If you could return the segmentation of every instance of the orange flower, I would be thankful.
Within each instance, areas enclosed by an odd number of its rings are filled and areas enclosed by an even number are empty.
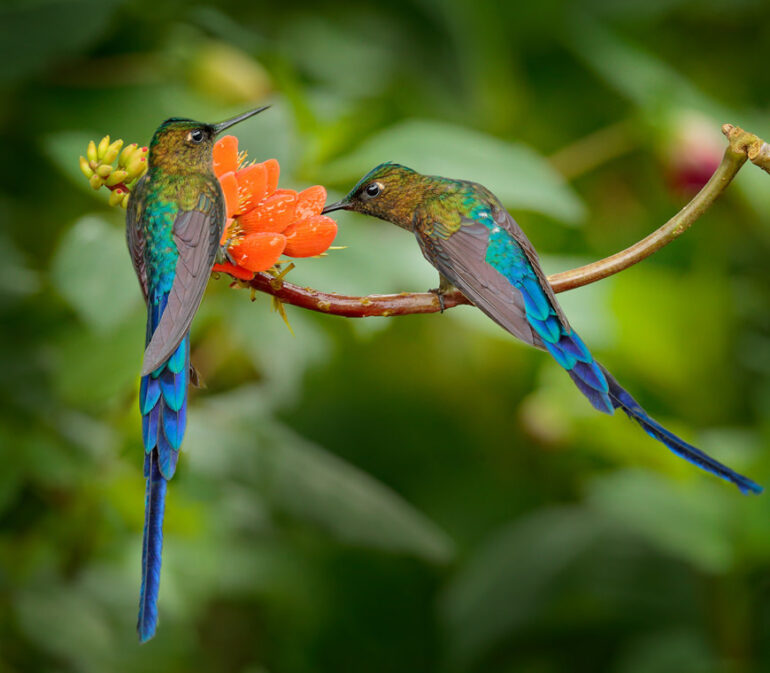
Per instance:
[[[274,266],[282,254],[292,257],[307,257],[320,255],[328,249],[336,236],[337,226],[333,219],[320,214],[327,197],[324,187],[317,185],[298,193],[288,189],[278,189],[280,167],[277,160],[271,159],[261,163],[244,165],[245,153],[238,153],[238,140],[232,136],[225,136],[215,144],[213,154],[214,173],[219,178],[226,204],[227,220],[222,240],[231,262],[214,265],[214,271],[222,271],[244,280],[252,278],[254,273],[267,270]]]

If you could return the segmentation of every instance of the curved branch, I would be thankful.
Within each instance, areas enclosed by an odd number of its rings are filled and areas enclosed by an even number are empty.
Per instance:
[[[685,207],[652,234],[626,249],[608,257],[578,268],[548,276],[548,280],[556,294],[592,283],[624,270],[648,257],[684,233],[713,203],[748,159],[764,170],[770,172],[770,147],[756,136],[726,123],[721,129],[729,142],[721,163],[707,183]],[[438,312],[443,310],[435,293],[405,293],[384,295],[354,296],[326,293],[292,284],[264,272],[255,274],[253,279],[241,282],[252,289],[269,294],[282,302],[315,311],[348,317],[390,316]],[[454,291],[443,295],[443,308],[447,309],[459,305],[471,303],[460,291]]]

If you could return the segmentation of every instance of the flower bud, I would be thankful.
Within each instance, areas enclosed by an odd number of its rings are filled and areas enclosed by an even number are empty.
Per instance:
[[[111,191],[109,198],[109,206],[117,206],[121,205],[126,194],[124,190],[120,189],[116,189]]]
[[[97,148],[97,158],[102,161],[110,144],[110,136],[108,135],[103,137],[100,142]]]
[[[130,192],[127,192],[124,196],[121,205],[123,209],[126,209],[128,205],[130,196]]]
[[[106,164],[112,164],[117,159],[123,144],[123,139],[118,139],[109,145],[102,160]]]
[[[145,156],[140,153],[136,153],[131,159],[126,169],[130,180],[132,181],[142,176],[145,172],[147,168],[147,161]]]
[[[89,161],[94,163],[98,161],[97,148],[95,143],[92,139],[89,143],[87,151],[87,157]]]
[[[124,147],[119,157],[118,164],[121,168],[125,168],[131,158],[137,150],[138,146],[136,143],[132,143]]]
[[[93,176],[94,172],[90,166],[88,161],[86,157],[80,156],[79,162],[80,168],[83,173],[85,177],[90,179]]]
[[[108,164],[102,164],[97,168],[96,172],[99,176],[103,178],[107,178],[111,174],[112,170],[112,166]]]
[[[119,184],[125,181],[128,176],[128,171],[121,169],[113,170],[107,178],[105,184],[111,187]]]
[[[97,174],[95,174],[90,178],[89,182],[91,186],[94,190],[98,190],[104,183],[103,179]]]

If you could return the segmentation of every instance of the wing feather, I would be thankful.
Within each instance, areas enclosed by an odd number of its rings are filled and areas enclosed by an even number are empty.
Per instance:
[[[489,224],[478,220],[463,218],[462,225],[447,237],[429,236],[416,228],[417,237],[424,255],[432,264],[482,311],[505,329],[523,341],[539,348],[544,349],[543,341],[528,320],[525,296],[508,278],[486,261],[490,230]],[[523,231],[501,205],[493,209],[494,224],[505,230],[512,238],[526,257],[536,275],[537,283],[541,286],[559,321],[566,331],[570,331],[569,324],[540,265],[537,253]],[[522,277],[522,282],[525,286],[527,279]],[[426,230],[436,230],[435,225]]]
[[[483,223],[472,223],[465,225],[446,239],[435,238],[418,234],[418,239],[425,257],[477,307],[502,327],[523,341],[542,349],[542,341],[527,321],[523,296],[504,276],[485,261],[489,230]]]
[[[182,211],[178,214],[173,226],[173,236],[179,255],[176,264],[174,281],[168,296],[166,307],[145,351],[142,372],[143,376],[149,374],[165,362],[174,352],[188,331],[199,306],[215,260],[224,224],[224,212],[220,201],[202,196],[196,210]]]
[[[144,255],[145,243],[141,228],[141,222],[144,209],[144,201],[143,197],[146,180],[146,174],[137,183],[129,200],[126,219],[126,238],[133,265],[146,303],[148,296],[148,286]]]

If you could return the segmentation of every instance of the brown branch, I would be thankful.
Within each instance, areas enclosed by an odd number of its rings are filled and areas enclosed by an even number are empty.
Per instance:
[[[549,276],[548,280],[556,294],[592,283],[624,270],[648,257],[684,233],[713,203],[748,159],[764,170],[770,173],[770,146],[756,136],[726,123],[721,129],[729,143],[719,166],[706,184],[686,206],[656,231],[629,248],[603,259],[581,267]],[[405,293],[385,295],[353,296],[326,293],[292,284],[265,273],[258,273],[252,280],[244,282],[246,286],[271,295],[283,302],[311,310],[347,317],[390,316],[439,312],[441,307],[436,293]],[[472,303],[457,290],[443,295],[445,309]]]

